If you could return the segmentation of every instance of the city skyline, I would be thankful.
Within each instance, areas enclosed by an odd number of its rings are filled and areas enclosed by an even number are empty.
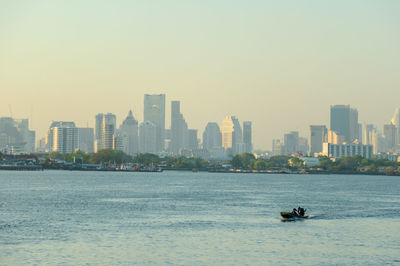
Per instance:
[[[167,94],[167,101],[178,100],[184,103],[182,110],[190,128],[203,130],[209,121],[219,120],[228,115],[238,116],[243,121],[252,120],[254,148],[271,149],[272,139],[296,129],[304,136],[308,134],[308,125],[328,125],[329,117],[326,107],[335,104],[351,104],[359,111],[359,121],[383,127],[398,106],[400,79],[397,74],[400,67],[400,35],[399,2],[345,1],[300,3],[281,1],[267,1],[248,3],[207,2],[196,3],[160,2],[144,3],[126,2],[117,4],[104,1],[88,1],[84,3],[21,2],[9,1],[0,9],[0,86],[2,94],[0,98],[0,116],[28,117],[38,136],[44,136],[51,121],[75,121],[77,125],[93,127],[94,114],[111,112],[121,119],[132,109],[136,119],[143,122],[143,94]],[[171,112],[167,103],[166,114]],[[166,126],[171,124],[167,115]]]

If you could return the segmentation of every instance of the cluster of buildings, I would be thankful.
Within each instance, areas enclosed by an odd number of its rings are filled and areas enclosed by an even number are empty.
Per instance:
[[[78,128],[73,121],[56,121],[52,122],[45,138],[39,141],[38,152],[49,152],[70,153],[77,150],[90,153],[104,149],[113,150],[120,150],[133,156],[139,153],[153,153],[162,156],[173,155],[191,157],[201,157],[207,159],[225,159],[232,155],[252,151],[252,125],[250,121],[245,121],[242,126],[237,118],[233,116],[226,117],[219,126],[216,122],[208,123],[203,134],[203,142],[199,140],[197,129],[190,129],[181,111],[179,101],[171,101],[171,128],[165,129],[165,107],[166,103],[165,94],[152,95],[146,94],[144,98],[144,121],[140,124],[134,117],[131,110],[118,128],[117,119],[113,113],[102,113],[95,115],[95,128]]]
[[[7,154],[30,153],[35,152],[35,131],[29,130],[29,119],[14,119],[10,117],[0,117],[0,152]]]
[[[325,125],[311,125],[308,139],[299,137],[299,135],[296,131],[285,134],[282,142],[280,139],[273,140],[273,155],[282,154],[287,155],[296,154],[307,155],[312,157],[316,157],[320,155],[336,158],[358,155],[367,158],[375,157],[396,160],[400,151],[400,127],[399,108],[397,108],[391,121],[387,124],[383,126],[383,134],[373,124],[363,124],[359,123],[357,109],[351,108],[350,105],[335,105],[330,107],[330,126],[329,130]]]

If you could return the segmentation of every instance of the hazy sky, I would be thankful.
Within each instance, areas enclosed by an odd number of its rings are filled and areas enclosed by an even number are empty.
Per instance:
[[[253,135],[255,148],[270,148],[272,139],[281,137],[287,131],[296,130],[307,137],[309,124],[329,124],[329,107],[333,104],[349,104],[359,110],[360,121],[382,125],[389,122],[396,107],[400,105],[400,1],[337,0],[333,1],[231,1],[149,1],[6,1],[0,0],[0,116],[10,116],[10,107],[15,118],[33,117],[31,128],[37,130],[37,138],[43,137],[52,120],[75,121],[78,126],[93,126],[95,114],[101,112],[115,112],[119,125],[131,108],[139,121],[143,120],[143,94],[148,93],[165,93],[167,100],[167,127],[170,123],[170,100],[180,100],[182,111],[190,127],[198,129],[201,135],[208,121],[221,122],[226,115],[235,115],[241,120],[253,120]]]

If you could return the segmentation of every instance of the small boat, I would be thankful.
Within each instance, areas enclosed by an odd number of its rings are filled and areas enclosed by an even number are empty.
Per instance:
[[[305,219],[310,217],[307,215],[302,216],[296,215],[291,212],[280,212],[280,216],[281,214],[282,218],[289,219]]]

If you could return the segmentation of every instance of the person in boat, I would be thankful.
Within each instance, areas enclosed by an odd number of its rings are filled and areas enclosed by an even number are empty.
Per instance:
[[[298,216],[297,210],[294,208],[293,207],[292,213],[294,216]]]
[[[300,207],[298,209],[298,215],[300,216],[304,216],[305,214],[305,209]]]

